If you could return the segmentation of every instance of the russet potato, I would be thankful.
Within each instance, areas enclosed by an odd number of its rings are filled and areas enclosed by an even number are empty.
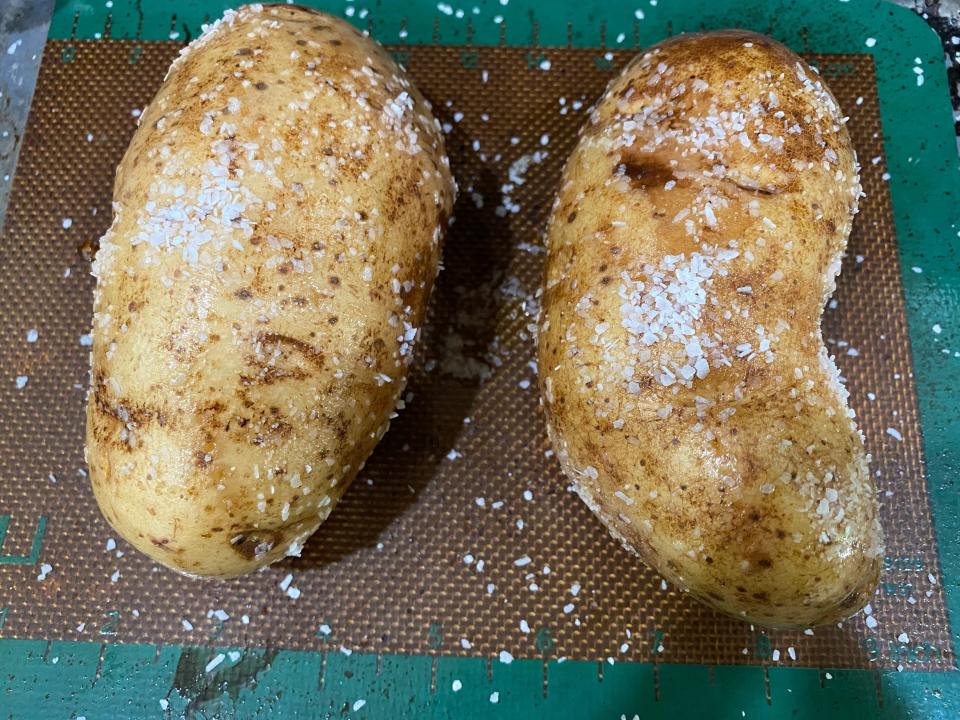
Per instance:
[[[332,510],[387,428],[402,389],[438,264],[455,191],[440,132],[427,104],[385,50],[341,20],[296,6],[268,5],[231,10],[181,53],[144,115],[116,174],[113,224],[102,240],[93,271],[97,277],[86,451],[94,491],[104,515],[122,536],[157,561],[186,574],[232,577],[295,553]]]
[[[839,621],[864,606],[876,586],[883,548],[877,501],[861,434],[820,330],[822,308],[833,289],[861,191],[855,157],[840,108],[820,77],[796,55],[771,39],[738,30],[669,39],[637,57],[610,86],[591,115],[567,164],[547,232],[548,254],[539,337],[540,384],[551,438],[562,466],[582,497],[616,537],[671,581],[717,609],[766,626],[806,627]]]

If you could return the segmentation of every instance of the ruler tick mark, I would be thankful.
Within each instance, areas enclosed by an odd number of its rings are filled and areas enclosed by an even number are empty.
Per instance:
[[[660,702],[660,676],[658,655],[655,655],[653,659],[652,675],[654,688],[654,702]]]
[[[766,703],[768,706],[772,704],[771,683],[770,685],[769,668],[765,662],[763,665],[763,678],[765,697]]]
[[[431,671],[430,694],[436,694],[437,684],[438,657],[435,654],[431,659]]]
[[[97,664],[94,676],[91,684],[91,688],[96,685],[101,676],[102,668],[105,652],[107,645],[103,642],[100,647]]]

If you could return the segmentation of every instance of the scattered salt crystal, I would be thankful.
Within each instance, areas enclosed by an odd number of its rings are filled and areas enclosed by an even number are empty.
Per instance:
[[[501,650],[499,654],[499,659],[501,663],[508,664],[512,663],[514,659],[511,653],[505,650]]]
[[[886,428],[886,433],[898,441],[902,441],[902,435],[898,429],[891,427]]]
[[[531,558],[527,554],[514,561],[515,566],[520,567],[526,566],[532,562]]]
[[[225,655],[222,653],[218,653],[213,659],[209,661],[205,667],[205,672],[208,673],[212,671],[225,661]]]
[[[461,638],[460,643],[462,648],[465,649],[469,649],[472,647],[472,643],[466,638]]]
[[[458,692],[463,688],[462,682],[458,679],[454,679],[451,685],[453,692]]]
[[[29,377],[25,375],[20,375],[15,378],[16,387],[18,390],[23,388],[28,384]]]
[[[528,623],[525,619],[521,619],[519,625],[520,631],[526,634],[530,633],[530,628]]]
[[[39,335],[37,330],[34,327],[28,330],[26,337],[26,341],[29,343],[35,343],[37,340]]]
[[[358,699],[353,703],[352,707],[354,712],[358,711],[365,706],[366,702],[364,699]]]
[[[489,699],[490,703],[497,704],[499,701],[499,693],[498,691],[494,691],[489,697]]]

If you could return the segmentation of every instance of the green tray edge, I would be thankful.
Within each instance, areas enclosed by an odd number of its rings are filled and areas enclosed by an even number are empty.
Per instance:
[[[223,691],[204,678],[202,658],[215,656],[217,649],[142,645],[0,640],[0,670],[6,678],[0,709],[11,717],[35,717],[41,698],[45,708],[97,717],[159,717],[172,712],[197,716],[252,717],[280,711],[290,717],[325,706],[339,715],[342,704],[368,699],[356,716],[478,717],[482,716],[619,717],[703,716],[790,717],[957,717],[960,679],[957,672],[915,672],[831,671],[837,683],[822,682],[816,669],[770,667],[768,685],[759,667],[622,663],[606,667],[600,683],[596,662],[549,663],[550,693],[542,698],[542,662],[528,660],[494,666],[495,687],[486,683],[486,660],[445,656],[437,662],[437,693],[428,693],[432,659],[425,656],[385,656],[378,675],[373,654],[327,654],[326,677],[341,676],[319,690],[320,652],[246,649],[244,658],[270,654],[270,663]],[[960,362],[939,352],[960,338],[960,241],[958,237],[958,161],[941,48],[936,34],[913,12],[878,0],[842,2],[735,0],[648,3],[511,0],[507,6],[481,1],[481,15],[473,18],[472,43],[483,44],[600,46],[605,22],[607,39],[623,31],[643,47],[673,32],[735,26],[766,32],[795,48],[809,52],[871,52],[876,63],[887,165],[898,236],[931,499],[950,616],[960,613],[960,503],[953,487],[953,471],[960,463],[960,454],[951,439],[960,437],[960,420],[954,407],[960,382]],[[466,43],[466,21],[442,14],[431,1],[377,4],[361,19],[361,3],[304,2],[341,15],[350,4],[358,8],[350,19],[387,44],[399,41],[398,30],[405,21],[408,42]],[[135,3],[115,0],[110,35],[114,38],[168,39],[173,12],[182,39],[234,2],[182,0],[146,4],[142,23]],[[49,37],[91,39],[103,33],[106,9],[78,0],[58,0]],[[177,668],[202,668],[190,699],[171,693],[168,713],[163,713],[157,699],[184,682]],[[455,695],[440,678],[462,677],[465,689]],[[915,56],[922,61],[925,83],[917,88],[913,69]],[[59,669],[49,661],[62,646],[65,657]],[[943,326],[936,343],[930,332],[934,322]],[[654,673],[659,677],[659,703],[653,697]],[[500,704],[488,701],[493,689],[500,689]],[[467,677],[476,678],[476,690],[467,694]],[[504,29],[490,19],[496,13],[505,19]],[[633,10],[642,7],[645,18],[637,22]],[[346,682],[338,663],[354,675]],[[878,40],[872,49],[864,45],[867,36]],[[954,647],[960,639],[953,625]]]

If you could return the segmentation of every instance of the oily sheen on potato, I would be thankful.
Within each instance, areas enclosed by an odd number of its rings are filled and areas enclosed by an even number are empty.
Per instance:
[[[738,30],[672,38],[637,57],[610,86],[591,116],[567,165],[548,228],[548,255],[539,338],[540,383],[551,438],[563,468],[583,498],[616,537],[674,583],[715,608],[765,626],[804,627],[839,621],[864,605],[877,583],[883,545],[876,498],[862,436],[820,332],[821,311],[831,294],[861,192],[853,150],[839,106],[817,74],[792,52],[768,38]]]
[[[295,6],[252,6],[229,12],[180,54],[143,117],[115,177],[113,225],[102,239],[93,270],[97,277],[86,451],[94,492],[105,517],[125,539],[155,560],[184,573],[207,576],[235,576],[295,553],[329,514],[386,429],[398,401],[438,264],[454,190],[441,135],[426,103],[385,51],[341,20]]]

